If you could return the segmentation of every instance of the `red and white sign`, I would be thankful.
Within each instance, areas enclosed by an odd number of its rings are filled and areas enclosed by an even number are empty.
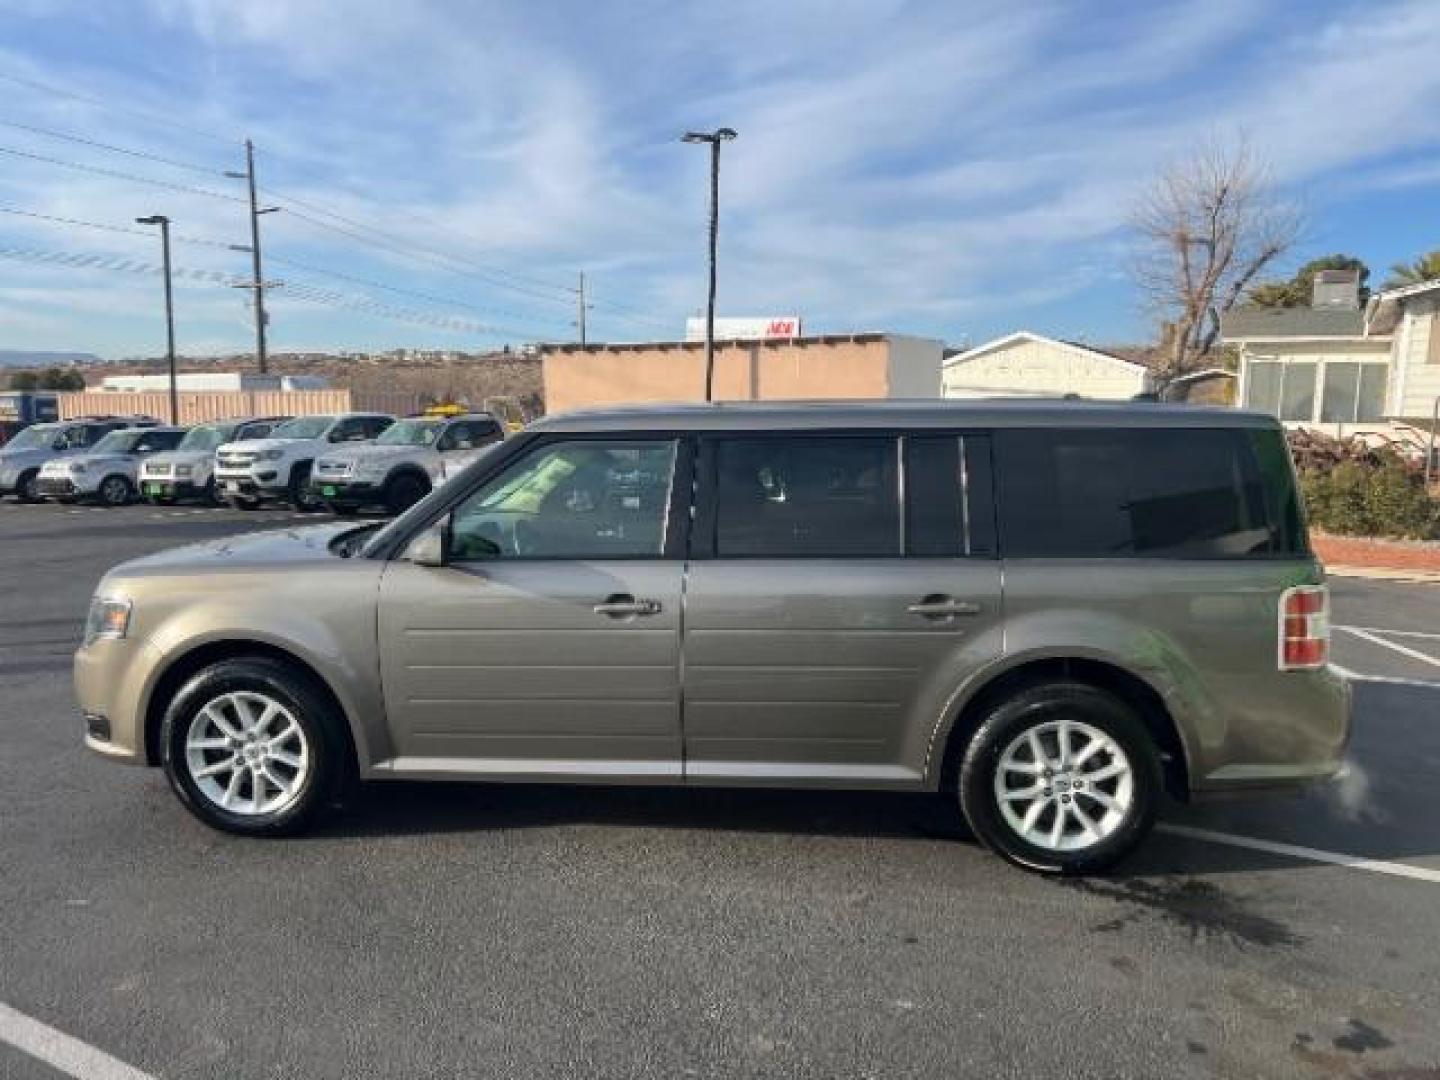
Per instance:
[[[781,316],[740,318],[715,318],[714,335],[716,340],[739,340],[782,339],[802,336],[802,325],[800,316]],[[705,341],[706,324],[704,317],[691,317],[686,321],[686,341]]]

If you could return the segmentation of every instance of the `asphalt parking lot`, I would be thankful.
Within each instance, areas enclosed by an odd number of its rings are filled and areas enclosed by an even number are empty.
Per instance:
[[[1288,1077],[1440,1078],[1440,586],[1334,580],[1334,660],[1355,679],[1356,726],[1350,766],[1341,781],[1306,797],[1170,809],[1164,826],[1118,874],[1071,883],[1022,874],[981,851],[937,800],[896,796],[543,787],[377,785],[314,836],[290,841],[250,842],[210,832],[181,810],[158,773],[114,767],[83,751],[68,678],[85,602],[103,569],[131,555],[244,529],[292,525],[295,514],[134,507],[112,511],[2,504],[0,517],[0,1077],[95,1078],[681,1076]],[[17,1031],[74,1064],[63,1073],[14,1048]]]

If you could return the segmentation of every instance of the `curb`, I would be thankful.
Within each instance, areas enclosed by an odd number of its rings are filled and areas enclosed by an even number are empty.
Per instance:
[[[1427,584],[1440,584],[1440,570],[1411,569],[1334,565],[1326,564],[1325,571],[1328,576]]]

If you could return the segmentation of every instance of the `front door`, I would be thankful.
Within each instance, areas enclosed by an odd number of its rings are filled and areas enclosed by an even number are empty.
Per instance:
[[[989,491],[988,439],[951,433],[917,436],[858,434],[734,435],[707,441],[700,474],[705,485],[688,583],[684,647],[686,774],[692,781],[913,787],[922,782],[936,726],[958,686],[1001,654],[1001,578],[994,543],[993,505]]]
[[[681,776],[679,650],[684,562],[680,546],[689,506],[671,513],[684,447],[675,439],[610,439],[587,436],[540,441],[465,499],[451,515],[450,565],[430,568],[395,560],[387,569],[381,587],[379,636],[386,707],[396,743],[399,771],[538,778],[595,777],[672,780]]]

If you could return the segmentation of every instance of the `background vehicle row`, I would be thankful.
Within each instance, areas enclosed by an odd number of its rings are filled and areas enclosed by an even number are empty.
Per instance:
[[[95,415],[48,423],[35,424],[20,431],[0,449],[0,497],[11,495],[23,501],[34,501],[40,497],[39,481],[42,468],[49,462],[77,456],[96,447],[106,436],[123,428],[158,428],[159,422],[150,417]]]

